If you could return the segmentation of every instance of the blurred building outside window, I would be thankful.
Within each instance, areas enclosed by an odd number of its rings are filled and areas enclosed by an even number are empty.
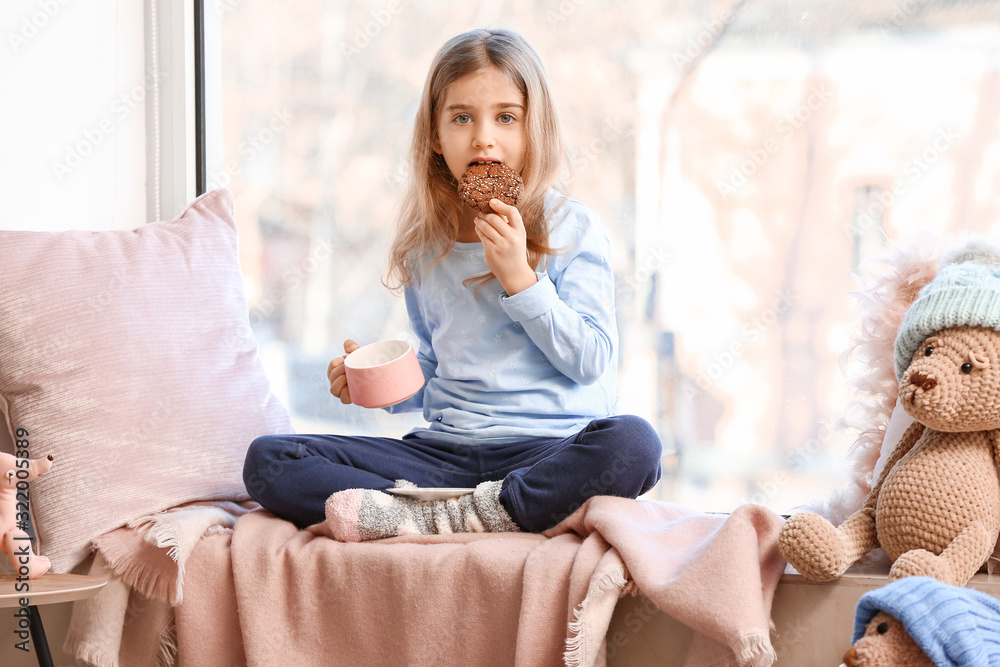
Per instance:
[[[851,344],[853,299],[867,260],[921,230],[941,236],[965,229],[1000,236],[1000,14],[987,0],[838,3],[831,1],[641,2],[628,12],[615,3],[519,2],[485,4],[228,0],[222,3],[224,169],[209,176],[209,188],[229,187],[234,193],[251,320],[270,377],[300,431],[400,435],[422,421],[419,414],[395,416],[341,404],[330,396],[324,370],[348,337],[364,343],[387,338],[411,339],[402,302],[381,285],[418,97],[433,54],[448,37],[476,26],[505,25],[522,32],[538,50],[547,69],[566,134],[568,152],[563,181],[569,193],[598,211],[613,243],[618,290],[620,411],[642,415],[657,427],[665,444],[663,481],[647,496],[720,512],[752,500],[782,512],[840,487],[845,454],[855,435],[835,425],[853,396],[837,359]]]

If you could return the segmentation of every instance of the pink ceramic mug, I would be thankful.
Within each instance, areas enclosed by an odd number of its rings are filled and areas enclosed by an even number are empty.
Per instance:
[[[401,340],[390,340],[373,343],[356,349],[347,356],[344,363],[351,401],[357,405],[369,408],[378,408],[390,406],[403,401],[417,393],[424,384],[424,377],[414,351],[410,344]]]

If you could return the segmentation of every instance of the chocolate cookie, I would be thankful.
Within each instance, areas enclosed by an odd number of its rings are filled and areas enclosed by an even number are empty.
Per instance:
[[[499,162],[483,162],[472,164],[461,178],[458,188],[459,197],[464,204],[483,213],[494,212],[489,203],[492,198],[496,198],[510,205],[516,205],[523,193],[523,181],[516,172]]]

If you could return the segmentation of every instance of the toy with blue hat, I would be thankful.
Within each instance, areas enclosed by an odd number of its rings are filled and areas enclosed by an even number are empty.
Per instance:
[[[894,359],[884,361],[894,365],[901,407],[915,420],[900,439],[862,506],[836,527],[819,513],[803,512],[788,518],[779,539],[782,554],[804,577],[819,581],[833,580],[872,549],[881,546],[892,562],[890,580],[923,575],[961,587],[991,558],[1000,532],[1000,247],[978,236],[950,253],[932,281],[925,285],[908,309],[895,338]]]
[[[845,667],[892,667],[904,665],[908,667],[981,667],[1000,666],[1000,601],[984,593],[967,588],[952,586],[927,577],[907,577],[865,594],[857,604],[852,645],[843,658]]]

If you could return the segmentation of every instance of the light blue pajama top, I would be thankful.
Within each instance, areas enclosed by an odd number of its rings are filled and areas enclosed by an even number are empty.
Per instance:
[[[392,412],[421,411],[429,426],[413,429],[415,436],[476,445],[511,442],[539,437],[566,437],[579,431],[594,419],[614,414],[617,402],[616,375],[618,337],[614,310],[615,288],[608,240],[594,211],[581,203],[550,190],[545,202],[551,211],[549,246],[558,252],[543,259],[537,270],[538,283],[510,297],[495,278],[479,288],[463,285],[464,279],[488,272],[482,243],[457,243],[440,261],[425,260],[404,293],[410,325],[419,342],[417,355],[427,383],[415,396],[386,410]]]

